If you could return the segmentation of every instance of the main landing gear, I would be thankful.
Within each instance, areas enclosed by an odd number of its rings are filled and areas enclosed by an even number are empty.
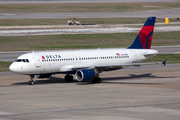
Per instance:
[[[64,77],[64,80],[68,82],[72,82],[73,80],[73,76],[68,74]]]
[[[97,77],[93,79],[92,82],[93,83],[101,83],[101,78],[99,77]]]
[[[31,79],[29,82],[29,85],[34,85],[33,77],[34,79],[35,75],[34,75],[30,75]]]

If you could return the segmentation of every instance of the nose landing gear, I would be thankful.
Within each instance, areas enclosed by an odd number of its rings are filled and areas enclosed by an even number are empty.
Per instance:
[[[30,75],[31,79],[29,82],[29,85],[34,85],[33,77],[34,79],[35,75],[34,75]]]

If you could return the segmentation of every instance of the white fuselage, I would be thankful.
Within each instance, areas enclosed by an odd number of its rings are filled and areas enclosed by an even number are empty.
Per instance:
[[[100,66],[107,65],[107,66],[131,63],[140,62],[147,59],[144,55],[145,54],[152,54],[152,55],[153,56],[148,56],[148,58],[154,56],[153,54],[157,54],[159,52],[158,51],[150,49],[96,49],[98,50],[94,49],[92,50],[88,50],[62,51],[42,52],[35,52],[24,54],[18,57],[16,61],[11,64],[10,69],[12,71],[19,74],[24,74],[29,75],[34,74],[57,73],[61,73],[66,72],[73,71],[72,67],[77,67],[81,68],[88,66],[95,66],[99,65]]]

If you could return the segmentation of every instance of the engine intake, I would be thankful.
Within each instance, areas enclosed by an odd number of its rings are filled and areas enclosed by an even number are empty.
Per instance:
[[[75,76],[78,81],[86,81],[91,80],[100,75],[96,72],[94,71],[96,70],[90,69],[82,69],[77,71],[76,70]]]

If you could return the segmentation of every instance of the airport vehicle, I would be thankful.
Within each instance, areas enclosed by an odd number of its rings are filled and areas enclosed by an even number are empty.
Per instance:
[[[53,74],[67,74],[64,79],[67,81],[73,81],[73,77],[72,74],[75,74],[76,80],[79,81],[91,81],[94,83],[101,83],[101,79],[98,74],[104,71],[109,71],[121,69],[131,66],[140,66],[146,64],[153,64],[151,63],[137,63],[150,58],[158,54],[157,50],[150,49],[152,40],[155,21],[156,17],[149,17],[142,28],[131,46],[127,48],[123,49],[119,48],[103,49],[79,50],[67,51],[62,51],[40,52],[35,52],[24,54],[20,56],[10,65],[9,69],[14,73],[26,75],[30,75],[31,79],[29,82],[30,85],[33,85],[34,83],[33,79],[35,76],[39,78],[45,78],[49,77]],[[155,64],[157,63],[152,63]]]
[[[78,20],[77,22],[75,18],[72,18],[72,20],[68,20],[67,23],[67,25],[79,25],[80,23]]]

